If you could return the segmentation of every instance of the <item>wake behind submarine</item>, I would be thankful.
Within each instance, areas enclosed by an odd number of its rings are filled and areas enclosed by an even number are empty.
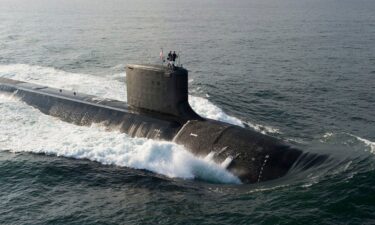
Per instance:
[[[64,121],[78,125],[89,126],[93,123],[99,123],[105,125],[110,130],[118,130],[133,137],[140,137],[161,140],[172,141],[183,146],[197,156],[206,156],[212,153],[214,161],[221,163],[227,160],[227,170],[238,177],[244,183],[253,183],[275,179],[283,176],[294,166],[300,162],[302,158],[309,157],[308,164],[312,164],[320,158],[292,147],[275,138],[259,133],[255,131],[226,123],[209,119],[203,118],[193,111],[188,102],[188,71],[182,67],[169,67],[161,65],[154,65],[139,64],[126,66],[127,102],[100,98],[93,96],[5,78],[0,78],[0,91],[12,94],[28,104],[38,109],[45,114],[57,117]]]

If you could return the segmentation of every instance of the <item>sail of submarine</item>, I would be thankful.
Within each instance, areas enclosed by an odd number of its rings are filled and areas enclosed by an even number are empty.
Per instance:
[[[64,121],[84,126],[89,126],[93,123],[100,123],[111,129],[126,133],[133,137],[141,137],[160,140],[172,141],[183,146],[197,156],[205,156],[212,153],[216,162],[220,163],[230,157],[231,161],[226,169],[241,179],[242,183],[253,183],[275,179],[284,176],[300,158],[305,156],[302,151],[287,145],[278,139],[244,128],[219,121],[203,118],[193,111],[188,102],[188,71],[181,67],[170,68],[162,65],[135,64],[126,66],[127,103],[115,100],[101,99],[95,96],[68,91],[0,77],[0,91],[12,94],[28,104],[38,109],[43,113],[59,118]]]

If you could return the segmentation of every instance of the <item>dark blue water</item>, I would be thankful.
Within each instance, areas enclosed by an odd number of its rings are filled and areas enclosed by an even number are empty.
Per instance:
[[[1,0],[0,5],[0,76],[8,77],[93,93],[104,97],[125,98],[122,90],[124,66],[128,63],[158,63],[159,49],[180,51],[181,63],[189,69],[191,102],[193,108],[205,116],[244,125],[287,141],[306,151],[330,154],[330,160],[305,172],[294,168],[286,177],[270,182],[248,185],[225,184],[211,174],[191,177],[185,173],[195,166],[198,159],[192,158],[189,166],[180,166],[179,161],[173,161],[174,168],[181,169],[180,173],[169,173],[150,159],[160,151],[167,157],[181,151],[167,143],[155,143],[100,131],[100,127],[78,128],[47,117],[16,100],[0,95],[0,224],[375,224],[375,218],[375,12],[375,2],[370,0],[298,0],[179,1],[95,1]],[[214,168],[205,164],[204,168]]]

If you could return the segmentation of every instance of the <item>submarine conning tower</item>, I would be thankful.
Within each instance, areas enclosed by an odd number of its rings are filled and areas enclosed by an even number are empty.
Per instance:
[[[176,117],[185,121],[193,119],[197,120],[201,119],[191,108],[188,101],[188,71],[181,67],[171,67],[160,65],[136,64],[126,65],[127,100],[128,105],[132,110],[151,113],[157,113]]]

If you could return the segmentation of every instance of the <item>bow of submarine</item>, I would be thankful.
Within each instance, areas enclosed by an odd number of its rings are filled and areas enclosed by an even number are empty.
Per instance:
[[[215,161],[219,163],[227,162],[226,166],[229,171],[240,178],[243,183],[253,183],[275,179],[284,176],[302,154],[302,151],[291,147],[270,136],[264,135],[255,131],[222,122],[207,119],[203,121],[193,120],[188,121],[177,134],[174,139],[176,143],[181,144],[197,155],[205,156],[211,153]]]

